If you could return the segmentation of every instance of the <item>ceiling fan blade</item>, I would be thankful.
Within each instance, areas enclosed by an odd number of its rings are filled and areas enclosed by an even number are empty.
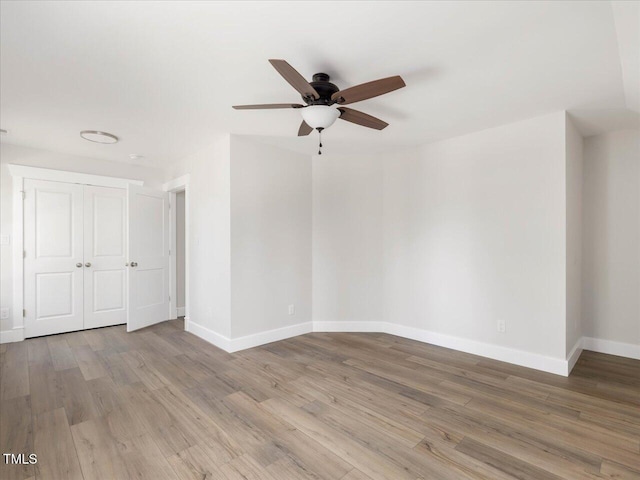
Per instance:
[[[377,118],[362,112],[348,108],[344,107],[339,107],[338,109],[341,113],[339,118],[359,125],[374,129],[381,130],[388,126],[389,124]]]
[[[285,80],[304,97],[313,97],[314,99],[318,99],[319,95],[312,85],[309,84],[300,73],[296,71],[293,67],[284,60],[276,59],[269,59],[269,61],[272,65]]]
[[[298,132],[298,136],[306,136],[310,134],[313,130],[314,129],[310,126],[303,120],[299,128]]]
[[[395,76],[377,80],[351,87],[333,94],[331,99],[342,105],[354,103],[388,93],[406,86],[406,84],[400,76]]]
[[[284,104],[268,104],[246,105],[238,105],[231,107],[238,110],[253,109],[273,109],[296,108],[301,108],[304,106],[300,104],[282,103]]]

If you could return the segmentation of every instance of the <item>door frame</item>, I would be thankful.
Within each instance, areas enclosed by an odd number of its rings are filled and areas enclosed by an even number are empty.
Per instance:
[[[184,191],[185,195],[184,228],[185,232],[185,253],[184,257],[185,265],[185,316],[184,328],[187,332],[190,319],[190,287],[189,277],[190,255],[189,251],[190,213],[189,204],[190,206],[189,189],[190,175],[186,174],[167,182],[162,186],[163,191],[170,193],[170,260],[170,281],[169,285],[170,293],[170,318],[177,318],[177,303],[176,268],[176,242],[177,238],[176,231],[176,193]]]
[[[126,189],[127,184],[143,186],[145,181],[140,180],[91,174],[13,164],[8,164],[9,173],[12,177],[12,239],[13,243],[12,254],[13,293],[11,313],[12,330],[1,331],[0,343],[7,343],[25,340],[24,325],[24,262],[23,258],[24,246],[24,179],[55,181],[56,182],[120,188]]]

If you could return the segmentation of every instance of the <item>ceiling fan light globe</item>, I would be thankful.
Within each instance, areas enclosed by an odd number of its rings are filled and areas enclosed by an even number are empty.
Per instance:
[[[333,107],[322,105],[313,105],[301,109],[301,114],[305,122],[311,127],[315,129],[321,128],[325,129],[331,126],[337,119],[340,115],[340,111]]]

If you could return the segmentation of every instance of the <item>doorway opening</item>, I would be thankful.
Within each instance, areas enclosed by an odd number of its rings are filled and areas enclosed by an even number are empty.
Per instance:
[[[188,331],[189,325],[189,307],[190,303],[189,284],[189,227],[190,223],[189,192],[189,173],[163,184],[163,191],[169,192],[170,212],[170,278],[170,319],[183,319],[184,330]]]

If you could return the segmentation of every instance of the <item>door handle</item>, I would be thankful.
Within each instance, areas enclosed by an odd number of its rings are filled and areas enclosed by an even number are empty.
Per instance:
[[[85,263],[85,267],[91,267],[91,263],[90,262],[86,262],[88,263]]]
[[[79,268],[83,267],[82,266],[82,263],[76,263],[76,267]]]
[[[136,262],[131,262],[130,265],[132,267],[137,267],[138,265],[138,263]]]

